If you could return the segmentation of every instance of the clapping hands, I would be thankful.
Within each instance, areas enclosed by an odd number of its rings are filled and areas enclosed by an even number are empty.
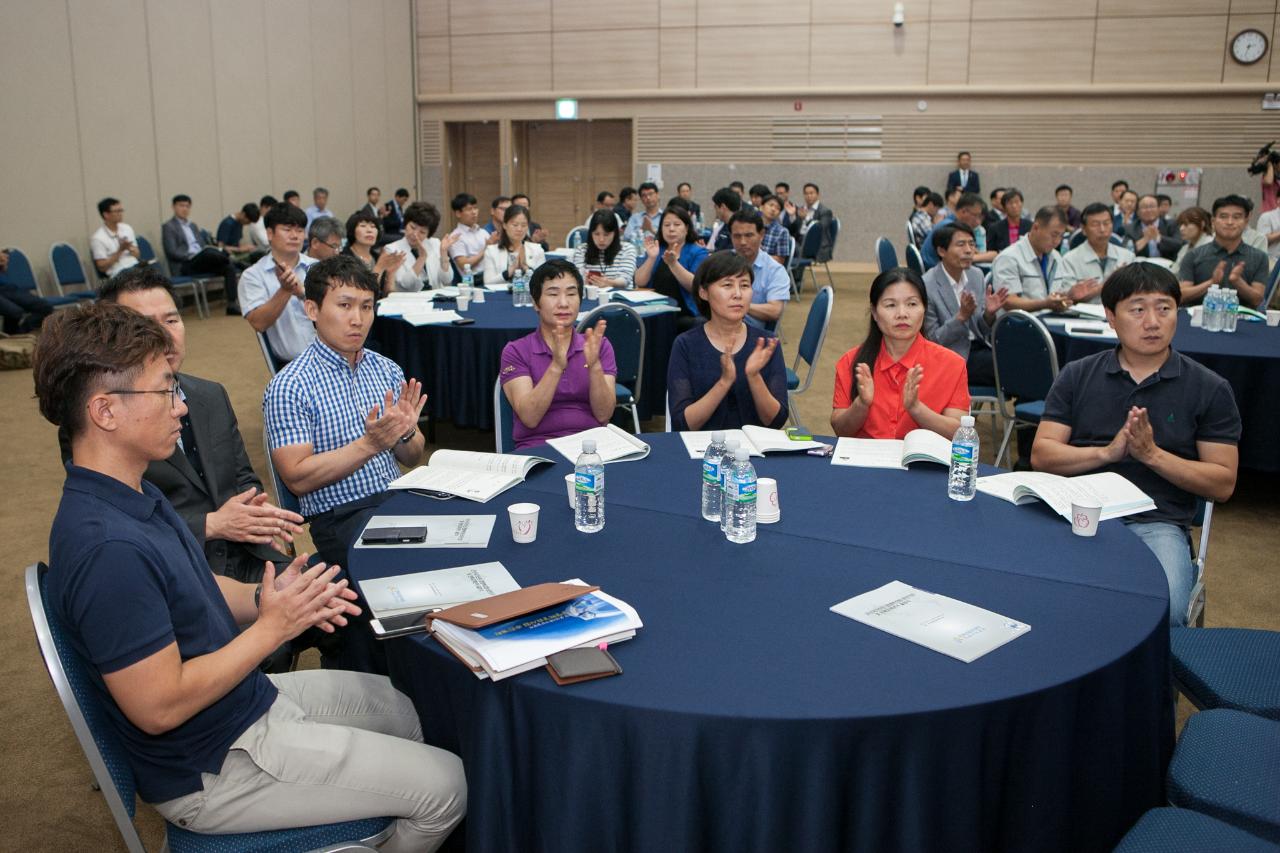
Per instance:
[[[416,426],[427,397],[421,390],[421,383],[415,379],[401,384],[399,399],[395,399],[391,389],[386,392],[382,406],[374,406],[365,417],[365,435],[379,452],[391,449]]]

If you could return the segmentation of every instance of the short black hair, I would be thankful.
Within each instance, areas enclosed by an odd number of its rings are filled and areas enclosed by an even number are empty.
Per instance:
[[[1094,202],[1087,205],[1081,212],[1081,223],[1085,224],[1091,216],[1105,214],[1110,220],[1112,212],[1110,206],[1099,202]]]
[[[1113,182],[1111,186],[1111,190],[1114,191],[1118,187],[1123,187],[1127,190],[1129,186],[1128,180],[1120,179]]]
[[[1172,199],[1169,195],[1165,194],[1156,194],[1156,196],[1158,203],[1167,203],[1172,204]]]
[[[754,282],[754,273],[751,264],[742,256],[731,250],[723,250],[709,254],[699,266],[692,283],[692,292],[700,315],[708,319],[712,317],[709,302],[702,293],[703,288],[717,281],[730,276],[745,275]]]
[[[1063,190],[1065,190],[1074,194],[1073,188],[1069,185],[1064,183],[1056,187],[1055,191],[1055,195]]]
[[[682,188],[686,187],[692,188],[691,184],[686,181],[681,181],[676,187],[678,193]]]
[[[678,207],[691,214],[692,214],[692,206],[691,202],[677,195],[668,200],[667,208]]]
[[[999,196],[1001,196],[1006,192],[1006,188],[1002,187],[995,187],[990,191],[989,195],[989,199],[993,201]]]
[[[120,203],[118,199],[110,197],[106,197],[99,201],[97,205],[97,209],[100,216],[104,216],[113,206]]]
[[[1211,212],[1215,217],[1220,208],[1227,207],[1239,207],[1243,209],[1246,216],[1251,214],[1253,207],[1252,202],[1247,198],[1237,194],[1230,194],[1217,198],[1213,203]]]
[[[781,209],[783,205],[781,198],[774,194],[770,193],[761,199],[761,206],[767,203],[772,202],[776,203],[779,207]]]
[[[521,205],[529,209],[531,200],[530,196],[526,193],[522,192],[512,193],[511,199],[513,204],[518,204],[517,199],[524,199],[527,204]]]
[[[757,196],[762,197],[769,195],[770,191],[767,185],[757,183],[748,190],[748,196]]]
[[[956,155],[957,161],[960,157],[967,156],[971,156],[971,153],[966,150],[965,151],[961,151]]]
[[[191,203],[192,201],[191,197],[186,194],[175,194],[171,200],[171,206],[181,202]]]
[[[407,188],[400,187],[395,190],[394,195],[397,198],[408,198],[410,194]]]
[[[737,192],[730,188],[726,187],[718,190],[713,194],[712,199],[713,205],[726,207],[732,213],[736,213],[741,207],[742,202],[741,197]]]
[[[979,207],[984,206],[984,202],[978,194],[969,192],[965,192],[959,198],[954,207],[956,211],[977,206]]]
[[[407,206],[402,213],[405,223],[412,223],[427,230],[428,237],[433,236],[439,226],[441,215],[437,208],[428,202],[418,201]]]
[[[503,195],[499,195],[492,200],[490,207],[493,209],[497,207],[504,202],[512,202],[512,197]]]
[[[308,270],[304,283],[305,296],[308,301],[321,305],[328,291],[344,285],[369,292],[376,298],[380,295],[378,278],[357,258],[351,255],[339,254],[318,262]]]
[[[300,197],[298,191],[290,189],[291,190],[286,190],[282,196],[285,202],[287,202],[291,199],[296,199]]]
[[[380,193],[380,188],[375,186],[367,187],[366,194],[367,195],[372,192],[376,191]]]
[[[1172,272],[1154,264],[1142,263],[1131,263],[1116,270],[1106,279],[1101,292],[1101,301],[1105,308],[1114,313],[1119,303],[1139,293],[1157,293],[1171,297],[1176,305],[1180,304],[1181,288],[1177,278]]]
[[[624,202],[629,198],[637,194],[637,190],[631,186],[624,186],[620,191],[618,195],[620,202]]]
[[[746,189],[744,184],[740,181],[734,181],[730,182],[729,187],[730,188],[738,191],[740,196],[744,194]]]
[[[267,194],[260,197],[259,204],[260,208],[270,208],[280,203],[274,196]]]
[[[816,183],[808,182],[803,185],[804,190],[811,187],[816,191],[814,192],[820,193],[820,188]]]
[[[596,202],[599,204],[603,204],[607,198],[616,197],[613,192],[606,190],[601,190],[596,197]]]
[[[647,181],[640,184],[637,190],[642,193],[647,190],[651,190],[656,193],[659,192],[659,187],[653,182]]]
[[[458,212],[470,205],[477,205],[477,200],[475,196],[465,192],[461,192],[454,196],[451,201],[451,208],[454,212]]]
[[[775,184],[775,191],[780,188],[789,193],[790,189],[789,183],[782,181],[780,181]]]
[[[322,193],[328,196],[329,194],[329,190],[322,186],[318,186],[313,189],[313,196],[316,194]]]
[[[943,207],[945,204],[945,199],[938,193],[934,191],[929,191],[925,199],[925,204],[931,204],[939,208]]]
[[[952,185],[945,190],[945,197],[949,199],[954,195],[957,197],[964,191],[959,185]]]
[[[1025,201],[1021,191],[1016,188],[1010,187],[1005,190],[1002,199],[1002,204],[1010,200],[1015,197],[1020,200]]]
[[[307,225],[307,217],[304,211],[294,205],[286,203],[271,206],[264,219],[264,229],[273,229],[281,225],[291,226],[306,229]]]
[[[930,236],[935,250],[943,251],[949,248],[957,233],[966,233],[972,238],[976,239],[974,232],[969,226],[959,222],[950,222],[945,225],[932,231]]]
[[[565,276],[571,277],[576,284],[580,300],[583,296],[584,284],[581,273],[571,261],[563,258],[555,257],[548,259],[534,270],[529,280],[529,290],[535,306],[540,299],[545,282]]]
[[[1056,220],[1066,225],[1063,215],[1059,209],[1053,205],[1046,205],[1037,210],[1032,223],[1044,227]]]
[[[920,185],[913,190],[913,198],[917,198],[926,197],[930,194],[931,190],[928,186]]]
[[[757,232],[763,232],[765,227],[762,216],[757,209],[740,209],[731,216],[726,226],[731,230],[734,224],[741,223],[746,223],[754,226]]]
[[[257,204],[250,202],[242,206],[241,211],[250,223],[256,223],[261,217],[261,211]]]
[[[349,216],[345,223],[347,245],[355,244],[355,232],[359,224],[368,223],[374,225],[377,231],[375,238],[375,246],[382,236],[382,228],[380,218],[373,214],[361,210]]]
[[[175,307],[179,304],[171,282],[155,265],[145,265],[139,264],[125,270],[103,282],[98,289],[99,301],[117,303],[122,293],[160,289],[165,290],[174,301]]]

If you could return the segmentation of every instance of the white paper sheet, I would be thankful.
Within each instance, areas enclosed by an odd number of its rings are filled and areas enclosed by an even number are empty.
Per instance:
[[[634,461],[646,457],[650,449],[649,445],[614,425],[612,424],[563,437],[550,439],[547,443],[573,465],[582,453],[582,442],[586,439],[595,439],[597,448],[597,452],[605,464],[618,461]]]
[[[517,590],[520,586],[500,562],[489,562],[479,564],[359,581],[360,590],[375,617],[382,618],[429,608],[450,606]]]

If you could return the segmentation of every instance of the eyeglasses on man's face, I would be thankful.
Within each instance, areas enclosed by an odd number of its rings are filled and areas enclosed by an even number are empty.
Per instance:
[[[179,397],[180,388],[179,383],[175,380],[170,388],[159,390],[117,389],[105,391],[109,394],[128,395],[158,394],[169,395],[169,400],[170,408],[176,408]]]

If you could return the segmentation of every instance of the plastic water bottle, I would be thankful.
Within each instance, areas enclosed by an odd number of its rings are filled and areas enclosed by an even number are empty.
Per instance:
[[[526,269],[522,268],[518,270],[513,283],[513,305],[520,307],[525,307],[533,305],[529,290],[529,275]]]
[[[726,451],[724,431],[713,431],[711,442],[705,451],[702,464],[702,489],[701,512],[704,520],[719,522],[721,515],[722,491],[720,472],[722,458]]]
[[[1219,286],[1211,285],[1205,296],[1202,307],[1202,328],[1209,332],[1217,332],[1221,330],[1222,324],[1222,316]]]
[[[739,446],[739,440],[730,438],[725,441],[725,451],[721,458],[719,468],[720,492],[721,505],[718,519],[722,532],[726,530],[726,522],[727,516],[725,504],[726,479],[733,466],[735,453]]]
[[[575,526],[578,531],[588,533],[598,532],[605,526],[605,506],[604,499],[605,477],[603,463],[596,451],[596,441],[586,438],[582,444],[582,451],[575,464]]]
[[[1222,331],[1226,333],[1235,333],[1240,309],[1238,292],[1234,289],[1224,289],[1221,295],[1224,305],[1222,317]]]
[[[474,286],[474,274],[471,266],[468,262],[463,269],[461,285],[462,292],[469,296],[471,290]]]
[[[740,544],[752,542],[756,538],[757,514],[757,480],[755,471],[749,460],[748,449],[740,447],[735,451],[733,467],[726,478],[726,499],[727,521],[725,530],[726,538],[731,542]]]
[[[965,415],[961,417],[961,425],[953,437],[948,483],[948,497],[953,500],[962,501],[972,500],[976,491],[977,467],[979,456],[979,438],[975,425],[975,418],[970,415]]]

